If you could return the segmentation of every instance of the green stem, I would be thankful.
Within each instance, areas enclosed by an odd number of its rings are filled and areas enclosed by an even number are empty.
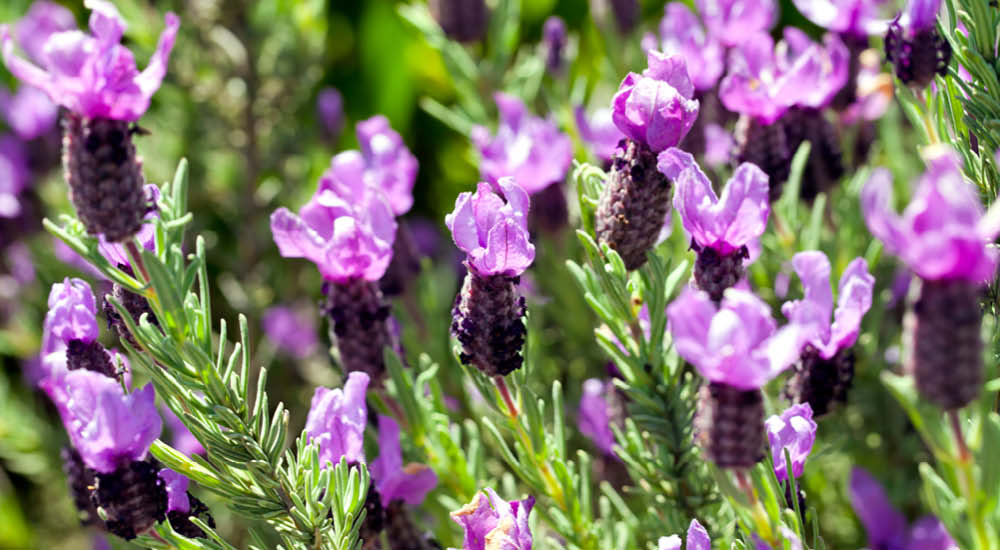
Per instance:
[[[973,469],[974,462],[964,437],[960,418],[956,410],[950,410],[948,414],[952,430],[955,436],[958,453],[957,460],[962,476],[962,489],[966,502],[967,512],[972,524],[976,548],[983,550],[989,550],[993,549],[979,502],[976,486],[975,475]]]

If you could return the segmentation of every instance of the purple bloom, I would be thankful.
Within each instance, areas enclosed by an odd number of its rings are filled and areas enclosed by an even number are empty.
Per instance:
[[[615,439],[612,429],[607,400],[608,392],[612,390],[611,383],[595,378],[584,380],[579,409],[578,424],[581,432],[592,440],[597,447],[607,455],[615,455],[614,449]]]
[[[894,213],[891,174],[885,169],[876,170],[861,192],[861,204],[869,230],[885,244],[887,250],[897,256],[924,280],[966,280],[972,282],[980,282],[991,278],[996,270],[997,258],[995,251],[987,247],[1000,231],[1000,220],[995,216],[985,216],[976,189],[963,177],[957,155],[944,145],[927,152],[928,169],[917,183],[913,197],[901,216]]]
[[[934,27],[937,15],[941,5],[941,0],[909,0],[901,16],[900,24],[909,31],[912,35],[924,30]]]
[[[493,489],[488,488],[483,492],[477,493],[471,502],[451,514],[452,519],[461,525],[465,531],[463,550],[532,550],[532,537],[528,524],[528,517],[534,504],[534,498],[530,496],[524,500],[507,502],[501,499]]]
[[[88,466],[101,473],[111,473],[120,467],[144,458],[151,444],[159,435],[163,424],[155,405],[155,395],[151,384],[126,396],[117,380],[96,372],[81,369],[72,371],[62,376],[48,378],[41,383],[43,387],[55,403],[72,442],[83,460]]]
[[[722,41],[725,46],[737,46],[754,33],[765,31],[771,27],[776,19],[778,6],[774,0],[696,0],[695,4],[704,20],[710,34]]]
[[[164,468],[159,471],[158,475],[164,482],[167,495],[167,512],[178,511],[176,512],[187,513],[190,509],[190,502],[187,494],[187,490],[189,485],[189,479],[185,476],[168,468]]]
[[[29,182],[30,176],[27,153],[22,143],[12,135],[0,136],[0,218],[12,218],[18,216],[21,212],[21,205],[18,196]]]
[[[476,193],[462,192],[456,200],[455,210],[446,217],[446,224],[451,231],[456,245],[468,255],[468,266],[482,276],[501,275],[512,277],[520,275],[533,262],[535,255],[534,245],[530,242],[527,227],[527,215],[529,208],[528,194],[511,178],[502,178],[498,181],[499,193],[489,184],[479,182]]]
[[[343,129],[344,123],[343,97],[337,89],[332,87],[322,88],[317,97],[317,111],[323,129],[332,139],[336,140]]]
[[[888,20],[880,16],[885,3],[877,0],[793,0],[794,4],[803,15],[817,25],[838,33],[859,36],[881,34],[886,31]]]
[[[159,216],[159,212],[155,205],[159,200],[161,195],[159,187],[154,184],[145,184],[144,189],[147,198],[154,206],[143,216],[146,222],[142,224],[139,230],[134,236],[145,250],[154,251],[156,234],[155,227],[152,223],[148,223]],[[98,234],[98,251],[114,266],[130,266],[129,256],[123,244],[118,242],[108,242],[103,234]]]
[[[401,500],[412,506],[417,506],[423,501],[427,493],[437,485],[437,477],[433,470],[422,464],[414,463],[403,465],[400,443],[400,428],[394,419],[380,414],[378,421],[379,437],[379,456],[371,464],[371,473],[383,505],[388,507],[391,502]]]
[[[365,171],[365,178],[370,180],[369,184],[383,191],[395,215],[399,216],[409,211],[413,203],[412,191],[418,168],[417,160],[408,149],[399,134],[390,127],[388,119],[380,114],[357,124],[356,131],[366,166]]]
[[[803,31],[793,27],[785,27],[784,38],[776,51],[776,61],[778,70],[781,75],[779,93],[782,100],[788,104],[814,108],[822,108],[827,106],[848,81],[850,52],[842,40],[836,34],[828,34],[824,36],[823,44],[814,43]]]
[[[774,43],[770,35],[762,32],[748,37],[737,47],[730,49],[727,74],[720,83],[719,92],[720,101],[728,110],[752,116],[765,125],[776,121],[788,109],[788,104],[781,95],[781,83],[774,51]]]
[[[724,165],[728,163],[731,157],[735,142],[733,135],[720,125],[711,123],[705,125],[704,131],[705,135],[705,147],[704,160],[706,164],[712,167]]]
[[[881,485],[868,473],[860,467],[855,467],[852,471],[850,483],[850,500],[856,513],[867,531],[869,546],[873,548],[888,548],[904,550],[958,550],[958,546],[938,519],[932,516],[924,516],[908,528],[905,518],[893,507]]]
[[[261,321],[265,334],[277,348],[299,359],[307,357],[316,351],[319,345],[316,330],[316,325],[313,315],[285,306],[276,306],[268,309],[264,314]]]
[[[696,519],[692,519],[686,535],[686,543],[685,550],[711,550],[711,540],[706,530]],[[677,535],[672,535],[668,537],[661,537],[658,541],[658,550],[681,550],[681,538]]]
[[[543,28],[543,39],[547,50],[546,65],[549,70],[557,72],[561,71],[563,67],[563,51],[567,43],[567,30],[564,22],[559,16],[550,16],[545,22]]]
[[[73,30],[77,28],[75,17],[70,10],[54,2],[41,0],[33,2],[25,16],[15,24],[15,33],[17,42],[29,57],[36,62],[42,62],[45,58],[44,49],[49,38],[56,33]]]
[[[53,338],[64,343],[74,340],[80,340],[86,342],[92,342],[99,337],[99,328],[96,316],[96,301],[89,284],[78,278],[65,278],[64,282],[53,284],[48,299],[49,310],[44,323],[46,338]]]
[[[617,127],[628,137],[635,141],[648,145],[655,153],[676,145],[687,135],[698,115],[699,103],[693,99],[694,87],[688,75],[684,59],[681,55],[668,55],[655,51],[648,52],[648,67],[642,74],[630,73],[625,77],[612,101],[612,118]]]
[[[677,148],[669,148],[658,156],[658,169],[675,183],[676,189],[674,197],[674,207],[680,215],[685,229],[700,247],[711,247],[721,255],[728,255],[738,250],[764,233],[770,209],[768,194],[768,176],[755,165],[748,163],[741,164],[727,183],[720,199],[692,155]]]
[[[843,272],[838,287],[838,303],[835,311],[830,283],[831,266],[825,254],[819,251],[798,252],[792,259],[792,264],[803,285],[805,295],[804,299],[786,302],[782,307],[782,312],[790,321],[799,325],[807,332],[807,340],[819,353],[822,358],[830,359],[842,349],[852,346],[857,339],[863,315],[871,308],[875,278],[868,272],[866,260],[859,257],[852,261]],[[834,320],[830,323],[831,313]]]
[[[802,476],[806,459],[810,453],[816,438],[817,425],[813,420],[813,412],[811,407],[807,402],[790,406],[779,416],[774,414],[765,421],[775,473],[779,482],[787,480],[789,470],[795,478]],[[785,449],[787,449],[791,462],[790,467],[785,460]]]
[[[271,215],[271,227],[274,239],[283,257],[298,257],[308,259],[316,264],[324,278],[341,284],[359,278],[369,281],[380,280],[391,260],[397,223],[388,201],[380,190],[365,182],[366,164],[360,152],[348,151],[337,155],[332,159],[331,166],[321,177],[317,191],[297,216],[285,208],[280,208]]]
[[[778,329],[767,305],[750,292],[731,288],[726,290],[720,306],[716,306],[707,293],[688,288],[666,309],[675,346],[679,355],[694,365],[700,374],[708,380],[747,390],[760,388],[797,360],[801,347],[801,337],[795,324]]]
[[[148,107],[153,93],[159,88],[166,73],[167,63],[179,25],[179,20],[173,12],[166,15],[166,28],[146,69],[140,73],[137,69],[131,52],[119,44],[126,26],[116,8],[106,0],[85,0],[84,5],[92,10],[89,24],[92,36],[80,31],[66,31],[53,34],[45,43],[41,56],[41,68],[15,55],[13,42],[6,27],[0,30],[3,43],[3,59],[12,73],[24,82],[47,92],[54,102],[86,117],[133,121],[141,117]]]
[[[49,132],[55,128],[58,117],[58,107],[51,100],[45,92],[35,87],[23,84],[13,96],[0,91],[0,108],[11,129],[23,140],[32,140]]]
[[[206,452],[203,446],[183,423],[179,417],[171,410],[164,406],[162,410],[164,418],[168,428],[171,432],[172,436],[171,446],[186,455],[204,454]]]
[[[572,160],[572,143],[568,136],[562,133],[554,122],[530,115],[521,100],[511,95],[498,93],[494,96],[499,113],[500,122],[495,136],[491,136],[488,130],[481,126],[473,129],[471,139],[481,153],[480,172],[484,179],[495,184],[503,177],[513,177],[530,195],[564,179]]]
[[[658,50],[670,55],[680,55],[684,59],[688,73],[696,90],[703,91],[712,89],[724,71],[725,65],[724,48],[715,35],[707,33],[700,20],[685,4],[675,2],[666,4],[664,16],[659,25],[659,39],[650,34],[645,37],[643,43],[644,50]]]
[[[589,118],[583,106],[579,105],[574,108],[575,119],[581,140],[587,145],[594,156],[603,161],[607,161],[611,159],[621,139],[625,137],[613,122],[611,109],[604,108],[594,111]]]
[[[362,372],[350,372],[342,390],[316,387],[304,431],[319,447],[319,460],[321,465],[325,466],[327,462],[337,464],[343,456],[349,463],[364,462],[363,435],[367,418],[366,393],[369,382],[369,376]]]

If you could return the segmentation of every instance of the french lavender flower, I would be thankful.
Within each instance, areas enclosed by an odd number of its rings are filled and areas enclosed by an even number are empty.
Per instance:
[[[551,16],[545,22],[543,26],[543,41],[545,45],[546,53],[546,66],[548,70],[559,75],[563,71],[565,62],[564,55],[568,39],[566,26],[564,21],[559,16]]]
[[[983,376],[980,297],[985,283],[995,275],[998,255],[989,246],[1000,232],[995,216],[985,216],[976,189],[962,176],[959,156],[944,145],[924,150],[928,168],[917,183],[913,197],[901,216],[893,211],[892,178],[887,170],[879,169],[861,191],[861,204],[869,231],[884,243],[887,251],[898,256],[921,280],[919,296],[906,317],[904,324],[908,354],[905,367],[915,378],[917,388],[924,398],[946,410],[955,410],[971,402],[980,393]]]
[[[54,2],[41,0],[33,2],[25,16],[16,23],[14,32],[17,42],[29,57],[36,62],[44,62],[45,56],[45,47],[50,36],[63,31],[77,30],[76,18],[70,10]]]
[[[151,385],[127,395],[116,380],[92,371],[77,370],[43,381],[43,385],[59,411],[72,443],[86,467],[94,470],[93,500],[106,514],[105,523],[109,531],[126,539],[132,539],[166,516],[167,499],[164,482],[158,475],[158,468],[146,459],[151,444],[160,434],[162,422],[155,406],[155,396]]]
[[[692,519],[686,535],[685,550],[711,550],[711,540],[706,530],[696,519]],[[681,550],[681,538],[677,535],[670,535],[672,536],[660,537],[658,541],[658,550]]]
[[[84,5],[92,10],[89,35],[81,31],[66,31],[52,34],[41,49],[41,68],[15,55],[13,41],[6,26],[1,31],[4,62],[13,74],[26,84],[42,89],[58,104],[68,109],[63,140],[63,161],[71,199],[81,220],[90,234],[103,234],[110,243],[126,240],[139,230],[145,210],[144,178],[131,136],[134,131],[133,124],[148,108],[151,96],[161,85],[179,25],[179,19],[172,13],[166,14],[166,26],[148,67],[140,73],[136,67],[132,53],[120,43],[126,24],[112,3],[102,0],[85,0]]]
[[[719,306],[705,292],[688,289],[666,309],[675,346],[679,355],[692,364],[709,383],[702,387],[694,422],[696,441],[710,459],[720,468],[747,469],[763,458],[764,416],[762,386],[792,364],[798,356],[801,344],[798,328],[792,324],[778,329],[767,305],[749,291],[727,289]]]
[[[187,477],[168,468],[163,468],[158,472],[158,476],[163,482],[167,497],[166,514],[174,530],[180,534],[189,538],[205,538],[205,533],[189,519],[196,516],[214,529],[215,523],[205,504],[188,492],[189,481]]]
[[[58,108],[44,91],[29,85],[21,85],[15,94],[11,96],[0,90],[0,109],[10,128],[21,140],[30,141],[47,134],[55,129],[58,118]]]
[[[477,42],[485,37],[488,26],[490,14],[484,0],[429,0],[429,6],[431,13],[441,27],[447,37],[458,42]]]
[[[59,377],[63,363],[66,369],[71,371],[81,369],[95,372],[114,379],[120,378],[109,352],[98,342],[99,330],[96,314],[96,301],[90,287],[85,281],[75,278],[67,278],[61,283],[56,283],[52,286],[48,300],[49,310],[45,319],[43,333],[43,352],[51,354],[64,353],[64,363],[43,359],[51,376]]]
[[[23,212],[20,196],[22,192],[27,186],[31,178],[27,152],[20,140],[13,136],[3,134],[0,138],[0,218],[15,218]]]
[[[336,88],[330,87],[325,87],[318,93],[316,106],[318,117],[321,124],[321,130],[325,138],[329,141],[335,143],[339,138],[344,126],[345,120],[342,95]]]
[[[625,77],[612,101],[612,117],[615,124],[626,136],[616,151],[608,181],[601,195],[596,215],[596,233],[598,240],[616,250],[629,270],[636,270],[646,262],[646,253],[655,243],[669,211],[671,182],[656,169],[656,154],[679,143],[692,127],[698,115],[699,103],[693,99],[694,87],[688,75],[683,58],[679,55],[667,55],[652,50],[648,55],[648,68],[640,75],[631,72]]]
[[[958,550],[959,546],[951,537],[940,520],[933,516],[924,516],[908,527],[904,517],[893,507],[881,485],[867,472],[859,467],[855,467],[851,474],[849,495],[853,508],[867,531],[869,547],[906,550]]]
[[[463,550],[532,550],[532,537],[528,524],[528,517],[536,499],[530,496],[524,500],[507,502],[500,498],[493,489],[488,488],[483,492],[477,493],[471,502],[451,514],[452,519],[464,528]]]
[[[385,375],[383,347],[395,345],[387,323],[389,307],[377,285],[391,260],[396,224],[390,204],[382,192],[366,182],[366,163],[362,154],[356,151],[348,151],[334,156],[329,168],[320,179],[317,191],[297,215],[281,207],[271,215],[272,234],[282,256],[305,258],[315,263],[326,281],[325,290],[327,297],[325,311],[331,322],[331,338],[336,344],[340,363],[345,372],[363,371],[378,383]]]
[[[622,409],[621,399],[612,383],[595,378],[584,380],[578,415],[578,424],[580,431],[592,441],[605,455],[616,456],[614,449],[615,439],[612,428],[613,416],[624,416],[614,409]]]
[[[365,463],[363,444],[363,436],[367,418],[366,394],[370,379],[364,372],[351,372],[348,376],[343,388],[332,389],[321,387],[316,388],[311,404],[304,431],[319,448],[319,460],[322,467],[333,464],[338,464],[343,456],[350,463]]]
[[[459,357],[463,363],[473,365],[489,376],[505,376],[522,365],[521,351],[525,336],[523,317],[525,313],[524,297],[518,297],[517,286],[520,276],[535,259],[535,247],[529,240],[527,221],[530,197],[512,178],[500,178],[497,190],[487,183],[479,183],[475,193],[461,193],[456,200],[455,209],[445,220],[459,249],[466,253],[467,274],[452,311],[451,331],[463,346]]]
[[[588,117],[585,108],[581,105],[574,107],[574,117],[581,140],[585,143],[595,157],[606,163],[612,159],[619,142],[625,137],[613,122],[611,109],[602,108],[596,110]]]
[[[316,325],[312,316],[307,313],[288,306],[275,306],[266,310],[261,320],[264,331],[268,338],[278,349],[291,356],[299,359],[303,359],[311,355],[320,347],[316,334]]]
[[[785,302],[781,311],[790,321],[804,327],[807,343],[795,368],[795,374],[789,379],[784,394],[794,403],[807,403],[818,417],[826,414],[837,403],[845,403],[854,375],[854,357],[853,346],[859,334],[862,317],[871,307],[875,279],[868,271],[866,261],[860,257],[850,262],[842,274],[838,287],[838,302],[835,310],[830,283],[831,266],[825,254],[817,250],[797,253],[792,260],[792,264],[802,283],[805,295],[802,300]]]
[[[793,405],[779,415],[773,415],[765,421],[765,427],[767,431],[771,454],[774,462],[774,470],[779,483],[788,480],[789,472],[796,478],[801,476],[804,470],[804,464],[813,447],[816,437],[817,425],[813,420],[813,411],[808,403]],[[791,465],[786,461],[785,454],[786,448],[791,461]]]
[[[658,169],[675,183],[674,208],[680,214],[684,228],[692,237],[691,247],[697,254],[693,275],[696,286],[707,293],[716,303],[721,300],[726,289],[735,285],[745,275],[744,262],[749,256],[747,245],[765,232],[770,209],[768,198],[768,176],[755,165],[747,163],[741,164],[727,183],[720,199],[691,154],[676,148],[669,148],[658,156]]]
[[[936,19],[942,0],[908,0],[905,10],[895,18],[890,25],[884,41],[887,60],[894,65],[896,74],[903,83],[919,89],[925,88],[933,81],[935,75],[946,75],[952,53],[950,44],[937,32]]]
[[[749,37],[757,33],[766,31],[771,28],[777,18],[778,8],[777,3],[773,0],[696,0],[695,5],[701,15],[710,34],[722,42],[724,46],[731,47],[739,46]]]

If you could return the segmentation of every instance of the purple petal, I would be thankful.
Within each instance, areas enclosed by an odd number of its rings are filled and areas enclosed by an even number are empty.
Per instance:
[[[850,482],[850,499],[855,512],[867,530],[869,545],[873,547],[901,547],[906,536],[906,522],[903,516],[893,507],[880,484],[863,469],[856,467],[852,470]]]
[[[909,0],[905,9],[902,23],[904,27],[908,28],[913,35],[925,29],[931,28],[935,23],[936,17],[941,5],[941,0]]]
[[[864,215],[866,224],[873,235],[884,243],[889,252],[894,253],[908,245],[908,238],[904,233],[901,226],[901,220],[892,207],[893,198],[891,174],[888,170],[880,168],[874,171],[861,191],[860,198],[862,211]]]
[[[830,339],[830,322],[833,311],[833,297],[830,280],[831,267],[826,255],[819,251],[798,252],[792,259],[792,264],[801,281],[805,295],[803,299],[786,302],[782,307],[782,312],[790,321],[799,325],[809,332],[811,342],[818,348],[822,348]]]
[[[598,109],[588,118],[583,106],[575,106],[574,111],[575,119],[581,139],[588,145],[592,153],[599,159],[605,161],[611,159],[619,142],[624,136],[614,123],[612,119],[612,111],[608,109]]]
[[[705,148],[704,159],[705,163],[711,167],[715,167],[723,165],[729,162],[735,141],[731,133],[717,124],[710,123],[705,126]]]
[[[950,535],[939,519],[933,516],[924,516],[918,520],[910,527],[909,538],[906,550],[959,550],[959,546]]]
[[[614,435],[610,425],[610,419],[608,411],[607,394],[611,389],[607,383],[595,378],[584,380],[581,398],[579,406],[578,425],[581,432],[593,441],[596,446],[607,455],[614,455],[614,449],[615,442]]]
[[[86,342],[93,342],[99,337],[99,328],[96,316],[96,301],[89,285],[81,279],[73,278],[66,278],[63,282],[53,284],[48,299],[49,310],[46,316],[44,325],[47,334],[65,344],[73,340],[80,340]]]
[[[852,261],[841,276],[838,293],[838,301],[831,330],[830,344],[829,349],[821,350],[821,355],[829,360],[838,350],[852,346],[855,342],[859,333],[862,319],[865,313],[871,308],[875,279],[868,271],[866,261],[859,257]]]
[[[696,519],[692,519],[686,537],[686,550],[711,550],[711,541],[707,532],[703,526]]]
[[[277,348],[297,358],[302,359],[308,357],[318,349],[319,344],[316,331],[316,326],[313,314],[284,306],[275,306],[266,310],[262,317],[261,322],[265,333],[270,341],[275,344]]]
[[[811,451],[815,441],[817,425],[813,420],[813,412],[811,407],[808,403],[792,405],[779,416],[770,416],[765,423],[775,470],[778,481],[786,481],[790,470],[794,477],[800,477],[804,470],[804,465],[807,457]],[[791,460],[791,465],[787,464],[785,457],[786,448]]]
[[[164,468],[159,471],[158,476],[164,481],[168,497],[167,512],[178,511],[176,512],[187,513],[190,509],[190,502],[187,493],[189,482],[187,477],[168,468]]]
[[[648,53],[649,67],[642,76],[631,73],[626,77],[612,101],[612,118],[616,126],[629,138],[648,145],[655,153],[678,144],[687,134],[698,115],[699,103],[691,99],[694,89],[687,75],[682,56],[677,55],[669,56],[652,50]]]
[[[401,215],[409,211],[413,203],[412,191],[418,168],[417,159],[412,155],[399,134],[390,127],[388,119],[380,114],[357,124],[358,139],[367,165],[366,176],[372,179],[371,184],[385,193],[395,215]]]
[[[43,50],[46,42],[52,34],[77,28],[75,17],[70,10],[54,2],[40,0],[33,3],[23,18],[17,22],[15,32],[18,43],[31,59],[38,61],[42,60]]]
[[[378,420],[379,430],[379,456],[371,465],[371,473],[382,501],[386,507],[395,500],[402,500],[412,506],[418,506],[424,499],[427,493],[437,485],[437,475],[426,466],[419,464],[411,464],[403,466],[400,442],[400,432],[398,424],[391,417],[380,415]]]
[[[318,443],[320,464],[339,463],[342,456],[349,462],[364,462],[363,435],[367,418],[367,409],[365,401],[369,378],[364,372],[350,372],[343,389],[316,388],[304,430],[314,442]]]
[[[751,34],[769,29],[773,24],[777,15],[777,6],[775,0],[697,0],[695,4],[702,16],[711,34],[717,37],[727,46],[738,46]]]

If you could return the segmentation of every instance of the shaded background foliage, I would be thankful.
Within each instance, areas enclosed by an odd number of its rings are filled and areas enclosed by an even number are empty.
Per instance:
[[[183,22],[166,81],[141,124],[151,133],[136,140],[150,182],[168,181],[179,158],[187,157],[191,169],[190,210],[195,213],[193,232],[206,236],[217,315],[232,321],[242,311],[257,328],[264,309],[278,303],[293,303],[317,313],[321,276],[308,262],[281,260],[271,238],[267,217],[277,207],[304,204],[333,153],[356,146],[353,123],[379,113],[386,115],[421,163],[409,220],[428,219],[441,234],[434,266],[426,265],[420,284],[421,321],[402,314],[409,351],[426,351],[442,366],[447,393],[463,395],[461,370],[451,359],[447,331],[450,305],[456,289],[455,250],[442,224],[458,192],[471,189],[479,176],[468,140],[419,107],[424,96],[446,105],[456,99],[450,76],[438,53],[397,12],[397,2],[386,0],[321,2],[292,0],[151,2],[128,0],[115,2],[130,25],[126,41],[148,57],[167,9],[176,11]],[[79,548],[89,544],[90,534],[78,527],[56,456],[65,437],[53,408],[22,380],[22,365],[36,355],[49,285],[76,271],[53,256],[53,239],[45,233],[27,236],[36,271],[33,284],[17,285],[7,273],[0,280],[0,535],[0,548]],[[820,423],[820,442],[802,481],[816,509],[828,548],[860,547],[864,539],[845,495],[851,465],[863,465],[887,485],[896,504],[911,518],[921,515],[916,465],[930,457],[906,417],[879,380],[880,370],[898,367],[892,357],[903,305],[870,313],[858,346],[858,374],[849,406]],[[594,319],[562,263],[565,257],[579,257],[577,239],[569,233],[543,238],[532,274],[537,291],[530,296],[529,349],[541,394],[550,380],[561,380],[571,407],[578,401],[582,379],[604,375],[606,359],[593,342]],[[592,20],[587,0],[541,0],[522,3],[520,40],[526,48],[538,43],[544,18],[558,13],[579,40],[566,98],[539,98],[535,108],[550,109],[569,127],[568,105],[592,96],[592,104],[605,102],[623,74],[613,69],[638,70],[645,65],[636,48],[640,32],[657,26],[664,2],[642,1],[643,24],[629,40],[637,43],[607,64],[605,38]],[[254,365],[270,367],[272,401],[284,401],[292,412],[293,434],[302,425],[313,386],[340,384],[323,350],[300,361],[279,352],[255,330]],[[829,254],[836,274],[857,254],[880,259],[857,209],[857,192],[864,178],[847,179],[829,198],[831,219],[823,224],[816,243]],[[879,137],[870,162],[890,166],[902,186],[922,170],[907,123],[895,105],[879,123]],[[781,300],[773,294],[775,273],[791,271],[782,262],[804,246],[802,235],[774,235],[750,275],[761,296],[777,308]],[[334,86],[344,94],[345,127],[336,141],[324,137],[315,110],[316,95],[323,86]],[[48,216],[71,211],[58,168],[33,183]],[[875,308],[890,301],[889,285],[898,271],[890,259],[872,265],[879,282]],[[246,539],[241,527],[208,499],[227,539],[238,546]],[[776,34],[788,23],[818,32],[785,0]],[[16,20],[31,4],[25,0],[9,0],[0,5],[0,21]],[[493,458],[487,468],[499,478],[505,466]],[[84,25],[83,5],[66,2]],[[457,535],[449,525],[438,525],[436,531],[450,534],[452,544]],[[672,240],[678,256],[685,254],[684,243]],[[591,444],[577,436],[576,445],[593,451]],[[10,88],[16,84],[5,71],[0,77]]]

